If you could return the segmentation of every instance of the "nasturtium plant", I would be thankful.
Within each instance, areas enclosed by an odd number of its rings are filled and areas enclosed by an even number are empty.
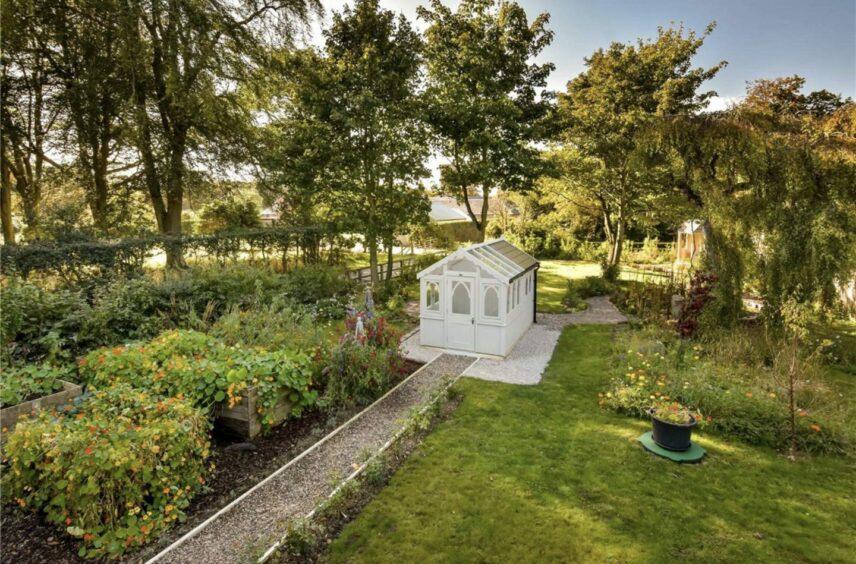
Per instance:
[[[22,418],[4,446],[3,499],[24,509],[43,513],[47,521],[62,528],[69,534],[81,540],[79,555],[85,557],[118,556],[155,538],[177,521],[182,521],[190,499],[205,485],[210,444],[209,433],[210,423],[204,412],[177,398],[161,398],[124,383],[101,390],[95,390],[85,399],[59,412],[40,412],[35,418]]]
[[[258,393],[258,407],[263,429],[274,423],[272,412],[283,392],[290,391],[291,414],[299,416],[304,408],[315,403],[318,393],[312,389],[312,367],[309,357],[302,352],[269,351],[256,347],[227,346],[216,338],[194,331],[175,330],[166,332],[149,342],[96,350],[80,361],[80,376],[89,383],[102,387],[118,383],[126,383],[164,398],[171,397],[186,398],[195,406],[208,409],[219,403],[225,403],[230,407],[236,405],[248,388],[255,387]]]
[[[0,379],[0,407],[6,407],[16,405],[29,400],[49,395],[63,388],[61,381],[69,379],[72,372],[71,367],[57,367],[49,365],[39,365],[32,364],[21,366],[4,366],[0,369],[3,375]]]

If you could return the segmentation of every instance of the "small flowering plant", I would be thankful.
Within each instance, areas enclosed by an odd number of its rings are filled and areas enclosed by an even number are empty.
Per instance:
[[[652,417],[664,422],[679,425],[691,425],[704,420],[700,413],[695,412],[682,404],[674,401],[659,400],[654,402],[649,411]]]

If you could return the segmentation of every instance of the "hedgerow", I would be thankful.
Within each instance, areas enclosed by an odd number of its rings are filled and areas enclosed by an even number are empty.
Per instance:
[[[43,513],[48,522],[64,528],[67,533],[81,540],[79,555],[87,557],[118,556],[155,538],[174,523],[184,519],[183,511],[205,483],[207,458],[209,454],[209,422],[204,412],[177,398],[162,399],[126,384],[93,392],[89,398],[63,413],[43,412],[33,419],[22,419],[4,447],[4,461],[8,466],[2,477],[3,500],[13,501],[24,509]]]
[[[58,277],[69,282],[78,282],[111,275],[133,275],[141,273],[148,259],[167,250],[181,251],[182,255],[203,257],[221,264],[242,260],[248,255],[263,259],[286,258],[289,252],[299,252],[306,263],[319,259],[322,247],[334,252],[341,246],[341,236],[338,229],[332,226],[318,226],[303,228],[265,228],[231,231],[209,235],[185,236],[157,236],[116,241],[93,240],[70,243],[37,243],[0,247],[0,271],[4,274],[19,274],[25,277],[35,273]]]

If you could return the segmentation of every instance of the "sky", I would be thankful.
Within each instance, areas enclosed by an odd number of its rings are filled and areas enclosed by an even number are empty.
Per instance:
[[[548,89],[563,91],[567,82],[584,70],[584,58],[599,48],[606,47],[613,41],[628,42],[656,36],[657,27],[682,22],[687,28],[702,32],[708,23],[716,21],[717,27],[698,53],[694,63],[707,67],[725,59],[729,65],[708,83],[707,90],[715,90],[719,96],[713,105],[724,107],[744,94],[747,81],[797,74],[806,78],[806,91],[825,89],[856,99],[856,0],[518,0],[532,19],[541,12],[551,13],[550,28],[556,33],[552,43],[543,53],[539,60],[553,62],[556,68],[549,80]],[[383,7],[403,14],[413,21],[416,7],[428,0],[380,0]],[[344,0],[322,0],[329,20],[330,10],[341,10]],[[443,0],[450,6],[458,5],[456,0]],[[317,25],[313,34],[319,42]]]

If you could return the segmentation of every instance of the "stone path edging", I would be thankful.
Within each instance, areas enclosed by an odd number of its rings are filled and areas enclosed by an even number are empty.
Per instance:
[[[356,429],[355,433],[366,432],[386,438],[385,429],[376,429],[371,426],[361,430],[362,419],[371,420],[373,416],[381,426],[394,426],[393,437],[385,440],[381,447],[386,448],[395,438],[399,425],[389,420],[392,415],[397,420],[412,408],[422,404],[424,393],[433,390],[441,377],[448,375],[458,377],[476,359],[454,355],[441,355],[436,359],[421,367],[373,403],[245,492],[150,559],[145,563],[166,562],[210,563],[233,562],[246,556],[236,552],[240,546],[245,548],[254,541],[260,541],[259,530],[247,530],[247,520],[236,514],[241,510],[248,515],[248,519],[262,527],[281,525],[283,515],[262,515],[263,511],[245,506],[267,488],[272,495],[281,494],[285,497],[293,495],[287,484],[277,484],[277,480],[303,463],[310,465],[329,463],[329,470],[350,466],[344,463],[350,462],[353,452],[329,452],[330,461],[318,456],[322,448],[340,439],[340,434],[349,429]],[[309,491],[305,497],[286,500],[293,503],[268,507],[270,513],[285,514],[292,505],[296,510],[289,518],[305,516],[307,511],[301,511],[296,506],[310,498],[318,496]],[[377,413],[384,402],[391,401],[396,393],[404,396],[402,401],[407,404],[407,394],[418,401],[411,404],[398,406],[400,413]],[[242,539],[225,539],[210,531],[215,528],[246,533]],[[217,545],[219,541],[227,542],[228,546],[220,546],[208,551],[203,535],[207,536],[212,545]],[[222,523],[230,519],[238,521],[230,525],[245,525],[243,532]],[[361,470],[358,466],[345,480],[353,479]],[[319,490],[318,484],[313,482],[302,485]],[[320,500],[309,500],[314,511]],[[324,480],[323,476],[312,475],[309,480]],[[371,443],[377,436],[368,436],[366,442]],[[273,528],[265,533],[276,533]],[[397,411],[394,404],[390,411]],[[373,453],[378,448],[372,447]]]

